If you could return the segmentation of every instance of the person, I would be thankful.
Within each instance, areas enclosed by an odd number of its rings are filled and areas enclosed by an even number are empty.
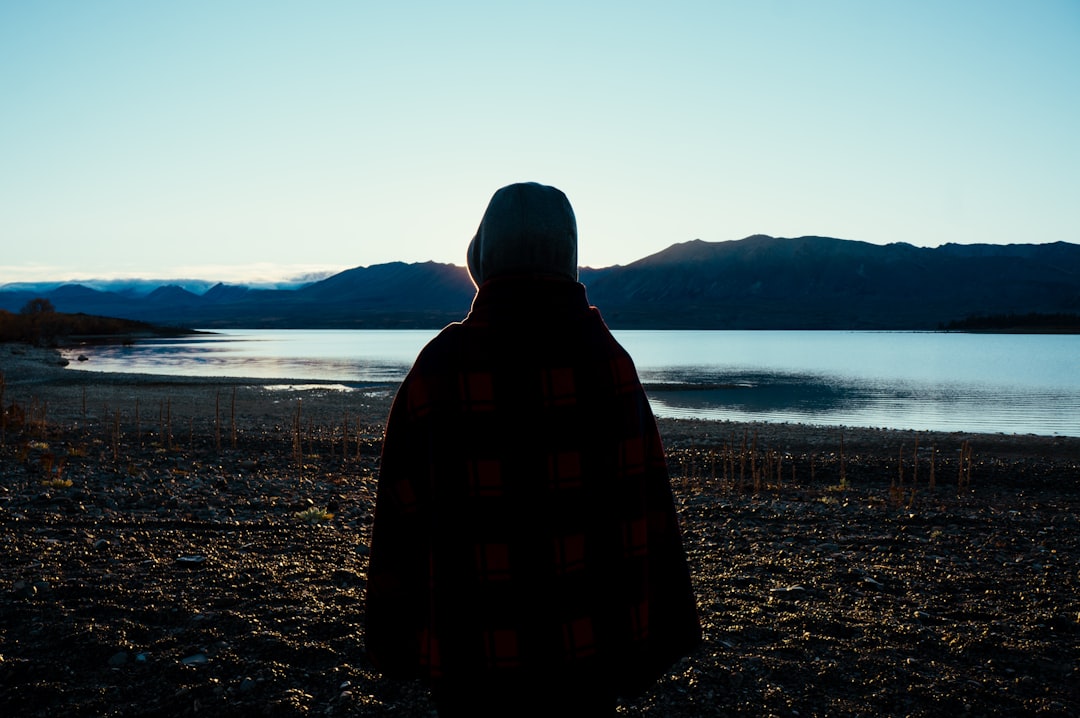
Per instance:
[[[700,625],[657,424],[631,358],[613,337],[578,279],[576,218],[562,191],[533,182],[507,186],[494,193],[468,251],[468,269],[478,289],[467,317],[449,325],[423,348],[395,396],[386,427],[378,482],[366,595],[365,648],[375,668],[387,677],[426,680],[440,716],[596,716],[614,714],[619,696],[633,696],[648,687],[699,644]]]

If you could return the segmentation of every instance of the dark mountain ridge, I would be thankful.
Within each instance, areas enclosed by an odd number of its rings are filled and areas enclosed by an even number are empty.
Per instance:
[[[613,272],[601,274],[589,284],[590,297],[613,323],[690,328],[931,329],[946,321],[984,314],[1076,312],[1080,307],[1080,246],[1061,243],[1042,245],[947,245],[937,248],[920,248],[903,243],[880,246],[862,242],[821,237],[778,239],[759,235],[732,242],[708,243],[698,240],[679,244]]]
[[[1080,314],[1080,245],[1066,243],[995,245],[947,245],[926,249],[903,243],[884,245],[824,237],[777,238],[755,235],[739,240],[712,243],[696,240],[680,243],[630,264],[580,270],[590,298],[613,328],[686,329],[934,329],[948,323],[982,315]],[[58,311],[94,313],[162,324],[212,328],[438,328],[467,314],[475,289],[464,267],[430,262],[411,264],[397,262],[350,269],[295,289],[260,289],[219,283],[200,295],[175,286],[163,286],[142,297],[68,285],[46,292],[0,291],[0,308],[15,311],[37,295],[49,299]]]

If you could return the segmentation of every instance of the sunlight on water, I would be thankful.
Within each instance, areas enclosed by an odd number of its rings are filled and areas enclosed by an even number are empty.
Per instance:
[[[270,391],[308,391],[312,390],[333,391],[345,393],[349,392],[356,391],[356,387],[352,387],[341,384],[274,384],[272,385],[264,385],[263,388]]]
[[[131,346],[91,346],[80,348],[78,352],[89,357],[87,362],[72,361],[71,368],[82,370],[191,376],[222,376],[281,380],[281,385],[293,380],[341,381],[369,383],[401,382],[421,348],[437,332],[431,331],[266,330],[223,330],[216,333],[176,339],[145,340]]]
[[[725,419],[739,421],[794,422],[798,423],[994,433],[1024,433],[1079,436],[1080,397],[1046,396],[1018,393],[990,393],[976,389],[954,389],[938,393],[890,393],[869,391],[866,387],[852,386],[832,387],[812,397],[813,390],[805,386],[792,393],[765,386],[727,390],[669,391],[650,386],[650,402],[656,415],[673,418]]]
[[[614,334],[635,360],[655,412],[663,417],[744,420],[876,427],[1080,436],[1080,336],[946,334],[898,332],[775,332],[621,331]],[[363,384],[396,384],[404,378],[419,351],[438,332],[402,330],[233,330],[181,339],[144,341],[132,346],[80,347],[88,362],[72,361],[72,369],[182,375],[251,377],[285,389],[316,381],[332,382],[346,389]]]

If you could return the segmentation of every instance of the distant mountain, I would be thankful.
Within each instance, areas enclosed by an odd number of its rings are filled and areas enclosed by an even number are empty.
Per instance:
[[[627,266],[599,272],[588,283],[590,299],[600,307],[611,325],[699,328],[932,329],[945,322],[979,315],[1080,312],[1080,245],[1060,243],[1037,245],[946,245],[936,248],[920,248],[904,243],[881,245],[822,237],[780,239],[759,235],[736,241],[708,243],[699,240],[678,244]]]
[[[162,285],[174,285],[196,294],[202,294],[216,286],[217,282],[201,279],[168,279],[112,278],[114,279],[91,279],[75,281],[50,281],[14,282],[0,285],[0,292],[25,292],[41,295],[64,285],[76,284],[92,289],[114,293],[126,296],[139,297],[147,295]],[[246,288],[267,289],[295,289],[330,276],[328,272],[306,274],[287,279],[275,280],[263,280],[247,283]]]
[[[710,243],[697,240],[678,244],[628,265],[580,270],[589,295],[612,328],[815,329],[934,329],[948,323],[983,315],[1080,314],[1080,245],[1066,243],[998,245],[948,245],[923,249],[904,243],[885,245],[823,237],[775,238],[757,234],[740,240]],[[114,292],[67,284],[41,292],[25,287],[0,291],[0,308],[13,312],[38,295],[50,300],[58,311],[100,314],[167,325],[206,328],[246,327],[251,328],[437,328],[466,315],[475,291],[465,267],[431,262],[412,264],[398,262],[351,269],[293,289],[269,289],[217,284],[201,293],[167,283],[147,293]]]

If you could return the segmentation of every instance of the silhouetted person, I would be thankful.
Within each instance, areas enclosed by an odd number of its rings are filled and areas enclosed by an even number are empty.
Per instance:
[[[385,676],[427,680],[441,716],[595,716],[613,714],[618,695],[632,695],[648,687],[700,641],[700,629],[659,433],[632,359],[614,339],[578,281],[576,217],[565,195],[555,188],[529,183],[502,187],[492,198],[468,253],[468,266],[478,290],[467,318],[448,326],[422,350],[394,400],[384,439],[367,588],[366,645],[370,658]]]

